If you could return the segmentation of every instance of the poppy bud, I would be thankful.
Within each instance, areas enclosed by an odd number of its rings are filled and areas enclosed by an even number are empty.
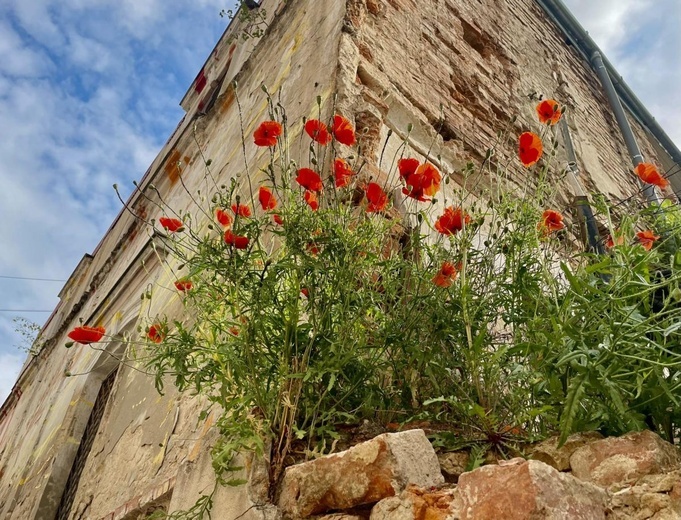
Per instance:
[[[65,371],[64,374],[65,377],[70,377],[72,375],[70,371]]]
[[[73,347],[74,343],[75,342],[68,342],[66,343],[65,344],[65,348],[69,348]]]

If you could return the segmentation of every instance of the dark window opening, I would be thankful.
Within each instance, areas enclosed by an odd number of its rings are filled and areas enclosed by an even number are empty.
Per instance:
[[[118,370],[116,368],[102,383],[87,424],[84,431],[79,448],[72,466],[55,518],[57,520],[68,520],[70,514],[73,506],[80,478],[100,425],[106,406],[107,402],[112,390]]]

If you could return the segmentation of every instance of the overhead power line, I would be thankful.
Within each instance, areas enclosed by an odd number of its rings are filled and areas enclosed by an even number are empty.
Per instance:
[[[28,277],[8,276],[0,275],[0,278],[4,279],[25,280],[35,281],[58,282],[65,282],[68,280],[60,279],[37,278]]]
[[[12,309],[0,309],[0,312],[14,312],[21,313],[19,312],[39,313],[50,313],[54,311],[52,310],[42,310]]]

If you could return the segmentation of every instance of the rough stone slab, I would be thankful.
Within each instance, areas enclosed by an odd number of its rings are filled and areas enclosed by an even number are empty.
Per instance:
[[[457,491],[461,501],[460,520],[500,519],[511,520],[605,520],[606,516],[607,492],[589,483],[580,481],[568,474],[560,472],[543,462],[531,460],[514,459],[502,465],[484,466],[460,476]]]
[[[285,516],[298,518],[326,512],[348,509],[365,504],[371,504],[385,498],[399,494],[409,484],[427,488],[444,483],[435,451],[422,430],[411,430],[404,432],[383,434],[343,452],[287,468],[282,483],[279,505]]]
[[[666,474],[644,476],[632,486],[624,488],[612,494],[610,502],[611,513],[608,520],[645,520],[652,519],[656,520],[677,519],[681,518],[681,503],[675,493],[675,488],[681,490],[681,470]]]
[[[444,489],[432,491],[410,486],[398,496],[386,498],[375,505],[371,512],[370,520],[453,520],[459,517],[456,500],[456,491],[452,489]]]
[[[457,482],[460,475],[465,472],[470,460],[470,453],[463,451],[456,452],[438,453],[438,458],[442,472],[448,482],[455,483]]]
[[[633,432],[621,437],[613,437],[594,442],[576,450],[570,458],[570,463],[573,475],[582,480],[590,482],[603,487],[620,486],[635,482],[645,475],[666,473],[681,468],[681,457],[678,450],[651,431],[646,430],[641,432]]]
[[[532,451],[531,458],[545,463],[553,467],[559,471],[570,471],[570,458],[577,449],[592,442],[603,439],[603,436],[597,432],[584,432],[574,434],[568,437],[563,446],[558,447],[559,441],[559,436],[550,437],[537,445]]]

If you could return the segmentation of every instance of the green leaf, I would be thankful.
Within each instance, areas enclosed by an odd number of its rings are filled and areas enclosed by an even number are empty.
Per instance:
[[[561,413],[559,424],[560,433],[559,442],[559,447],[563,445],[572,431],[574,421],[579,411],[581,403],[581,399],[585,392],[585,384],[588,374],[587,372],[579,374],[570,381],[566,398],[565,404]]]
[[[663,335],[665,338],[672,334],[681,328],[681,321],[677,321],[679,322],[674,323],[668,327],[663,331]]]

